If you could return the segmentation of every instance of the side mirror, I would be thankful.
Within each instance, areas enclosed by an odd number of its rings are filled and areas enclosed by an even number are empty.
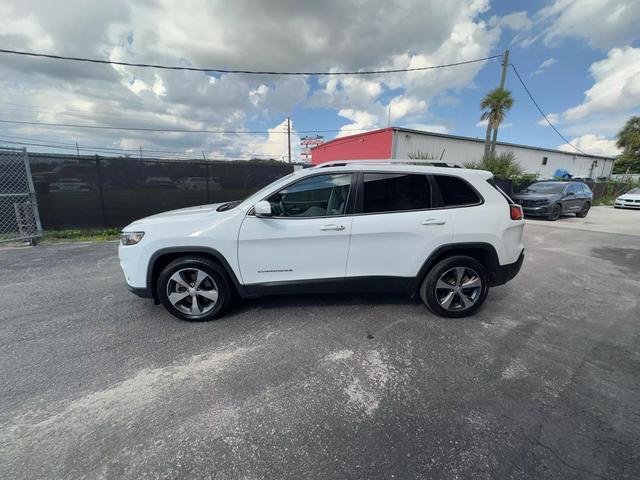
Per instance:
[[[575,195],[575,192],[571,191],[568,192],[564,195],[567,196],[571,196]]]
[[[256,217],[261,218],[270,218],[272,215],[270,202],[262,200],[254,205],[254,210]]]

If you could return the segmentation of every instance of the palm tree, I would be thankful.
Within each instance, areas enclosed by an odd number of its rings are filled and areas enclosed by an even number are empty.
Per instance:
[[[487,93],[480,104],[481,108],[485,110],[482,114],[481,120],[487,120],[487,129],[485,143],[484,155],[487,156],[491,153],[495,153],[495,145],[497,137],[498,126],[504,121],[507,112],[513,105],[513,99],[510,91],[502,88],[497,88]],[[494,134],[493,141],[491,141],[491,133],[493,129]]]

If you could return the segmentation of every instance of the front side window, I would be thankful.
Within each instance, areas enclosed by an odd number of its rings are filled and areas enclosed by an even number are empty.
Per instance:
[[[347,201],[351,185],[351,173],[347,174],[335,174],[319,175],[304,179],[279,191],[267,199],[270,203],[273,217],[316,217],[342,215],[345,213]]]
[[[364,173],[364,187],[362,213],[377,213],[426,209],[431,207],[431,190],[427,175],[415,174],[387,173]]]
[[[445,206],[457,206],[472,205],[480,203],[481,201],[478,195],[468,183],[458,177],[441,175],[435,175],[434,178],[437,184],[443,199]]]

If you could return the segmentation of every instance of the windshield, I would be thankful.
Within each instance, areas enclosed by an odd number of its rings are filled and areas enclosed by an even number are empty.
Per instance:
[[[557,183],[534,183],[525,189],[524,192],[531,193],[555,194],[559,194],[563,193],[565,188],[565,184]]]
[[[636,187],[627,192],[629,194],[640,194],[640,187]]]
[[[267,185],[255,193],[254,193],[248,197],[238,200],[227,202],[219,206],[216,210],[220,212],[229,210],[239,205],[249,198],[255,196],[259,196],[265,191],[269,190],[276,182],[280,182],[288,178],[293,176],[296,172],[292,172],[287,175],[276,180]]]

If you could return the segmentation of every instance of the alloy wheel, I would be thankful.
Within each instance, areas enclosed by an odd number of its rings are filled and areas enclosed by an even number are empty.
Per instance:
[[[440,306],[446,310],[458,312],[466,310],[474,306],[481,296],[482,288],[482,280],[476,271],[468,267],[455,267],[448,270],[442,274],[436,283],[435,288],[435,296]]]
[[[197,268],[186,268],[177,271],[169,278],[166,288],[167,297],[175,309],[187,315],[194,316],[201,316],[211,311],[215,306],[218,300],[218,286],[211,276],[207,273]]]

